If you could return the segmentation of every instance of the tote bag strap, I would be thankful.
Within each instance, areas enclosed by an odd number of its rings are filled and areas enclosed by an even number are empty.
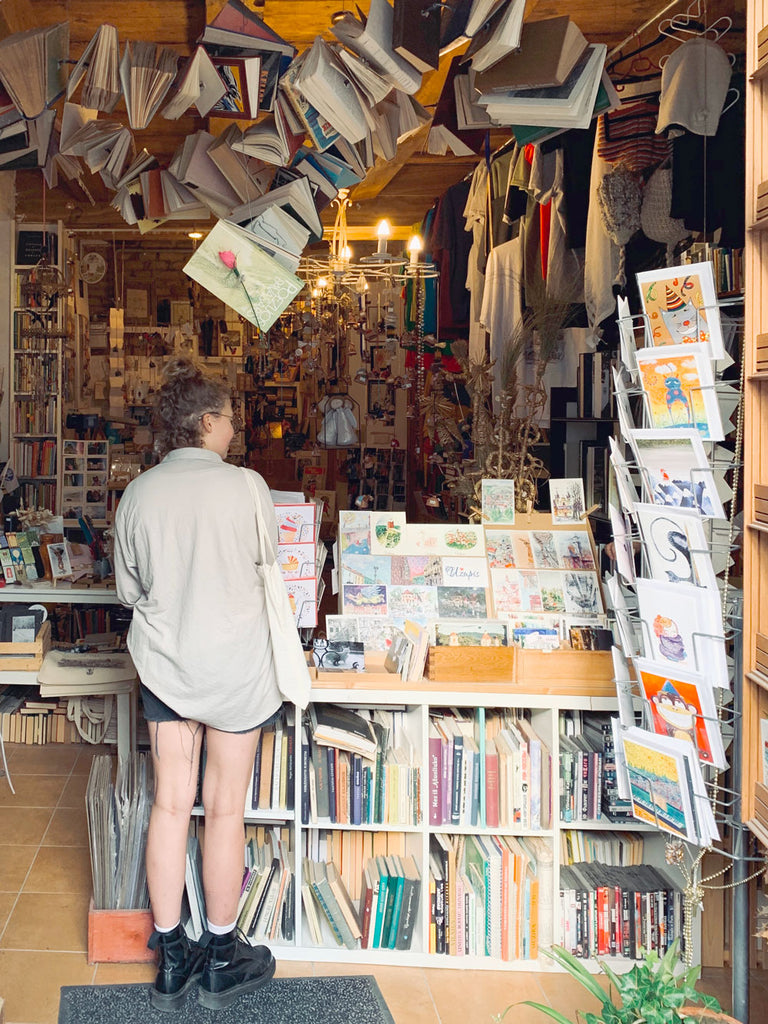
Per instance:
[[[269,536],[262,510],[261,498],[252,473],[246,467],[241,467],[254,501],[256,513],[256,521],[262,558],[265,565],[272,565],[276,560],[276,552]]]

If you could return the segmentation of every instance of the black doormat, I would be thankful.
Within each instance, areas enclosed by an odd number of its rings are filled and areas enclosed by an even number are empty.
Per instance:
[[[149,1002],[150,984],[67,986],[61,988],[58,1024],[145,1024],[149,1020],[171,1024],[174,1018],[187,1024],[352,1024],[395,1024],[373,976],[296,977],[274,980],[257,992],[241,996],[228,1008],[215,1010],[207,1009],[198,1003],[195,990],[191,990],[179,1011],[165,1012],[153,1010]]]

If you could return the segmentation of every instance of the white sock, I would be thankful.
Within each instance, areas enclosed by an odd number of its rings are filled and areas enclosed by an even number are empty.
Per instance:
[[[174,926],[170,927],[160,927],[155,922],[154,927],[155,931],[161,934],[166,934],[171,932],[175,930],[180,924],[180,919]]]
[[[235,921],[228,925],[224,926],[215,925],[210,922],[210,920],[207,920],[207,928],[210,933],[216,935],[224,935],[234,930],[236,926],[236,921]]]

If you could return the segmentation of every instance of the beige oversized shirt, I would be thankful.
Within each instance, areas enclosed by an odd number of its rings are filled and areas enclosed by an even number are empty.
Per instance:
[[[282,704],[274,672],[265,606],[264,590],[257,567],[261,559],[252,494],[241,469],[224,462],[218,454],[201,448],[183,448],[172,451],[156,466],[129,483],[116,513],[114,555],[117,593],[121,602],[134,608],[127,644],[143,684],[183,717],[226,731],[242,731],[256,726],[271,716]],[[275,544],[277,535],[275,513],[267,485],[259,474],[253,473],[262,496],[262,512]]]

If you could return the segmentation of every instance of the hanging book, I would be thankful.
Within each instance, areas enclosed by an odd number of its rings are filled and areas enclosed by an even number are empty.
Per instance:
[[[235,224],[220,220],[207,236],[184,267],[183,271],[262,331],[268,330],[304,286],[302,281],[283,267],[263,250],[253,234]]]
[[[227,87],[222,77],[217,70],[211,58],[202,46],[198,46],[181,71],[174,87],[174,94],[162,111],[162,116],[168,119],[178,119],[193,103],[201,117],[205,117],[214,105],[226,95]]]
[[[67,82],[66,98],[70,100],[82,80],[81,105],[92,108],[111,114],[122,94],[119,72],[119,50],[118,33],[115,26],[103,23],[89,42],[72,71]]]
[[[69,52],[69,25],[67,21],[56,25],[22,31],[0,40],[0,78],[15,106],[30,120],[39,116],[46,106],[54,102],[65,90]]]
[[[120,65],[120,75],[130,126],[135,130],[145,129],[155,115],[171,87],[177,71],[178,55],[172,49],[147,42],[137,41],[127,41]]]
[[[209,110],[210,116],[239,118],[254,121],[259,111],[259,103],[262,90],[262,61],[260,56],[234,57],[213,56],[212,62],[225,87],[225,92],[213,105]]]

